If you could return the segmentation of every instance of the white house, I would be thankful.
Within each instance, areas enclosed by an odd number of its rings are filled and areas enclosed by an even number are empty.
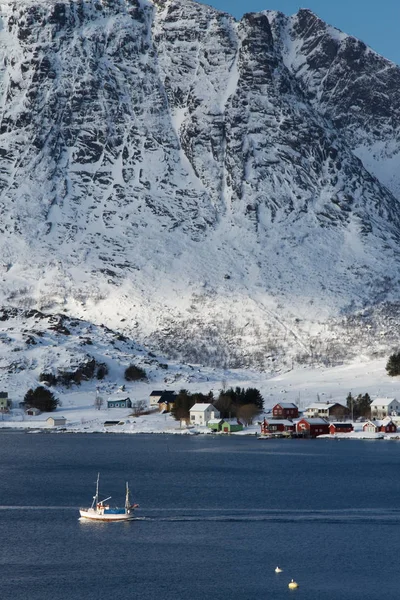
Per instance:
[[[210,419],[214,419],[220,417],[220,413],[212,404],[208,403],[196,403],[190,410],[190,423],[194,425],[207,426],[207,424]]]
[[[372,419],[383,419],[388,416],[395,416],[400,414],[400,402],[394,398],[380,397],[382,398],[377,398],[372,402],[370,406]]]
[[[345,416],[349,412],[347,408],[339,403],[333,402],[315,402],[307,407],[304,412],[304,416],[307,418],[319,418],[317,417],[328,419],[332,418],[337,419]]]
[[[66,423],[66,418],[62,416],[56,416],[54,417],[48,417],[46,420],[48,427],[57,427],[64,426]]]

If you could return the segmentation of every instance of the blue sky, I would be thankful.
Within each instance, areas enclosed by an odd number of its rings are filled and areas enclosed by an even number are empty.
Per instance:
[[[303,3],[293,0],[203,0],[205,4],[211,5],[218,9],[229,13],[239,19],[245,12],[256,12],[267,9],[279,10],[285,14],[290,15],[297,12],[299,8],[309,8],[325,21],[343,31],[360,39],[376,51],[400,65],[400,0],[307,0]]]

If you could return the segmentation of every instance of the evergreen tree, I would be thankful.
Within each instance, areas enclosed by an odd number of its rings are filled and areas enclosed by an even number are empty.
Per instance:
[[[386,370],[389,376],[395,376],[400,375],[400,352],[391,355],[390,356],[386,365]]]
[[[186,390],[182,389],[175,398],[173,407],[171,409],[171,413],[176,420],[189,419],[190,414],[190,410],[195,403],[192,395]]]
[[[43,412],[52,412],[57,408],[58,402],[54,395],[51,391],[46,388],[42,386],[38,386],[35,390],[29,389],[24,398],[25,405],[28,407],[32,407],[37,408]]]

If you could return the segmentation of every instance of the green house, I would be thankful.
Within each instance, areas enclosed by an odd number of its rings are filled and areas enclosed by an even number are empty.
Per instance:
[[[223,422],[223,419],[213,418],[214,419],[210,419],[207,423],[207,427],[211,429],[212,431],[217,432],[221,431],[221,427]]]
[[[231,433],[241,431],[243,430],[243,425],[235,419],[224,419],[221,425],[221,431],[224,433]]]

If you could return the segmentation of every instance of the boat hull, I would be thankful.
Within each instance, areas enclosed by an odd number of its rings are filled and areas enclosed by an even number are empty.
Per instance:
[[[134,515],[133,512],[125,513],[104,513],[102,514],[92,509],[80,509],[79,512],[81,518],[89,520],[104,521],[108,522],[123,521],[129,521],[134,519]]]

